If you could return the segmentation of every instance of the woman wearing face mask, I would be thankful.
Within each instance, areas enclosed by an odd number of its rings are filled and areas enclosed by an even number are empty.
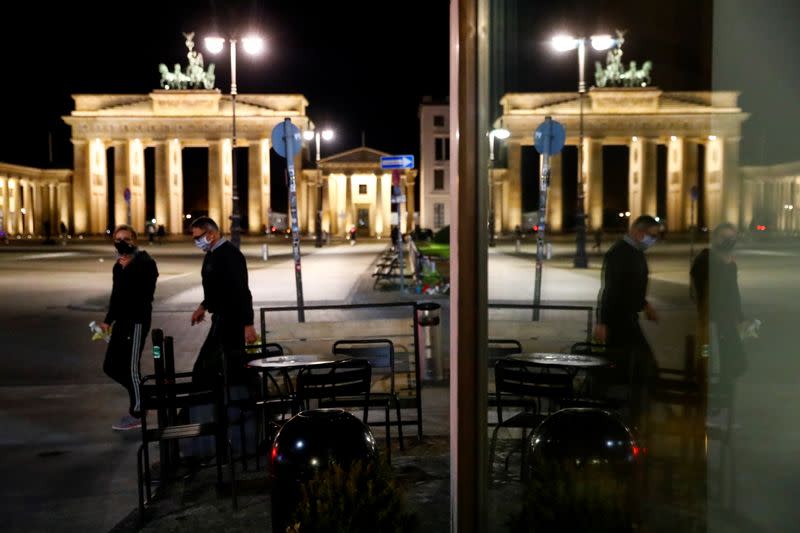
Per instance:
[[[113,285],[107,314],[100,326],[105,332],[113,325],[111,336],[104,362],[104,370],[107,375],[125,387],[129,395],[129,411],[119,422],[112,425],[113,430],[123,431],[141,427],[140,396],[140,364],[141,354],[151,325],[152,304],[158,273],[156,263],[147,252],[138,249],[136,245],[136,232],[130,225],[119,225],[114,231],[113,235],[117,258],[113,268]]]

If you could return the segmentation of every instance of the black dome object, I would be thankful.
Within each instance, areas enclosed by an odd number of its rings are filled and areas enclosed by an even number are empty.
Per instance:
[[[370,430],[361,420],[341,409],[316,409],[301,412],[285,423],[275,438],[271,453],[271,472],[273,476],[301,481],[311,479],[317,470],[334,464],[345,465],[357,460],[373,460],[377,458],[375,439]]]

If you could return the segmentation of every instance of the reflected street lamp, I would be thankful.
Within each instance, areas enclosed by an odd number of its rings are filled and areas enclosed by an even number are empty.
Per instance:
[[[494,139],[504,140],[510,138],[510,131],[504,128],[497,128],[490,131],[488,135],[489,141],[489,167],[488,182],[489,188],[488,192],[489,210],[488,209],[489,221],[488,227],[489,235],[489,240],[488,244],[491,248],[495,246],[495,216],[494,209],[493,188],[492,171],[494,167],[495,152],[494,151]]]
[[[306,130],[303,134],[305,141],[315,140],[315,159],[318,175],[318,181],[317,185],[318,193],[318,200],[315,229],[315,247],[319,248],[323,246],[322,233],[322,217],[323,191],[322,174],[320,166],[320,153],[321,139],[327,141],[333,140],[334,132],[329,129],[325,129],[321,132],[317,130]]]
[[[584,73],[586,46],[588,41],[596,51],[607,50],[617,44],[617,40],[607,34],[577,38],[567,35],[561,34],[551,38],[551,46],[558,52],[565,52],[578,49],[578,59],[579,81],[578,85],[579,101],[579,129],[577,194],[576,217],[576,251],[574,262],[575,268],[588,268],[588,262],[586,254],[586,219],[584,200],[584,192],[585,182],[583,174],[584,149],[583,136],[583,103],[586,87]]]
[[[236,124],[236,97],[237,93],[236,74],[236,62],[237,38],[227,37],[230,48],[231,82],[232,124],[232,148],[231,152],[232,172],[232,201],[231,228],[231,242],[238,248],[240,247],[241,235],[241,221],[237,175],[236,150],[237,143]],[[257,36],[248,36],[241,39],[242,45],[246,54],[257,55],[264,51],[265,45],[264,40]],[[219,54],[223,50],[226,39],[218,36],[205,37],[205,45],[208,51],[213,54]]]

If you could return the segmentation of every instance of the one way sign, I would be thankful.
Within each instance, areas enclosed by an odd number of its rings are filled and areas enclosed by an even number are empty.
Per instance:
[[[414,169],[414,155],[400,155],[398,156],[381,156],[381,169]]]

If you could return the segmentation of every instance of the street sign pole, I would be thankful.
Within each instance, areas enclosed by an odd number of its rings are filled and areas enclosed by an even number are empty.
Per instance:
[[[407,200],[400,188],[400,170],[410,169],[414,168],[414,155],[400,155],[398,156],[381,156],[381,168],[385,170],[392,170],[392,186],[391,203],[397,205],[397,217],[398,239],[395,244],[398,254],[400,282],[401,292],[406,293],[404,270],[403,237],[401,229],[403,213],[403,209]]]
[[[280,123],[272,130],[272,142],[277,153],[286,159],[289,189],[290,212],[292,233],[292,244],[295,274],[298,314],[298,322],[305,322],[300,249],[300,241],[297,208],[297,198],[294,160],[295,154],[300,151],[301,136],[299,128],[292,123],[288,117]]]
[[[695,216],[696,202],[699,195],[699,191],[697,186],[692,186],[690,190],[691,201],[690,224],[690,254],[689,259],[691,263],[694,256],[695,223]]]
[[[543,157],[539,183],[539,215],[537,237],[537,255],[535,271],[533,311],[533,320],[538,322],[540,315],[542,272],[545,249],[546,216],[547,198],[551,169],[550,156],[561,151],[565,141],[565,131],[562,125],[547,116],[544,123],[539,126],[534,134],[534,143],[536,148]]]
[[[127,223],[130,227],[132,225],[131,204],[131,192],[129,188],[125,188],[123,196],[126,203],[127,215]]]

